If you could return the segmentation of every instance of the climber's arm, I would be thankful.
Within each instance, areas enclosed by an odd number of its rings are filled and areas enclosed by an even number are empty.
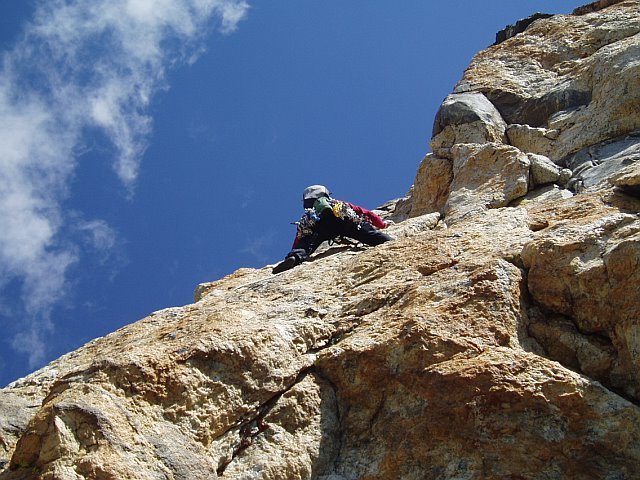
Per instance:
[[[383,229],[388,226],[382,218],[375,213],[362,207],[349,203],[352,209],[359,215],[363,217],[370,223],[375,227],[379,229]]]

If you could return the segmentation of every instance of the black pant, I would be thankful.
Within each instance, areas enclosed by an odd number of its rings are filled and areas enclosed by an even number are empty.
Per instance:
[[[316,223],[313,234],[301,239],[296,249],[291,252],[288,256],[295,255],[299,261],[304,261],[315,251],[322,242],[331,240],[337,237],[343,237],[350,238],[368,245],[373,246],[381,244],[392,239],[389,235],[377,229],[368,222],[363,221],[359,225],[352,221],[335,217],[333,214],[329,213]]]

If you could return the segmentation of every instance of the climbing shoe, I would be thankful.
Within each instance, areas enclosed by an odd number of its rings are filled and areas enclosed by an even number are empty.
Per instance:
[[[292,256],[288,257],[277,265],[272,269],[272,273],[275,274],[288,270],[292,268],[296,265],[297,261],[296,257],[295,256]]]

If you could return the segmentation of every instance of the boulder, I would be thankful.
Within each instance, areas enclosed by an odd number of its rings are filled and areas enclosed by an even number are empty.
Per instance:
[[[565,186],[572,174],[571,170],[560,168],[549,159],[543,155],[528,153],[527,155],[531,163],[530,167],[531,183],[531,187],[552,183],[557,183]]]
[[[527,155],[513,147],[501,144],[488,143],[483,145],[473,144],[460,144],[452,147],[453,161],[453,178],[450,188],[450,193],[444,208],[445,222],[449,225],[485,209],[504,207],[514,200],[525,195],[529,188],[529,179],[530,161]]]
[[[554,141],[557,139],[560,132],[559,130],[551,130],[544,128],[537,128],[524,125],[513,124],[508,126],[506,133],[510,144],[516,147],[526,153],[533,153],[550,157],[554,149]]]
[[[447,152],[455,143],[476,143],[497,142],[504,143],[506,139],[505,135],[506,125],[500,114],[493,104],[481,93],[472,92],[471,93],[451,94],[444,101],[440,107],[435,119],[431,143],[432,150],[437,154],[448,157]]]
[[[445,204],[449,195],[449,187],[453,178],[453,162],[445,158],[440,158],[432,154],[428,154],[422,161],[415,176],[412,198],[412,205],[410,217],[414,217],[433,212],[443,212]]]

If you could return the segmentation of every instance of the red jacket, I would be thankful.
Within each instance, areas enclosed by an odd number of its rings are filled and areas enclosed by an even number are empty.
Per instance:
[[[354,210],[358,215],[362,216],[370,223],[374,226],[379,229],[383,229],[387,227],[387,225],[382,218],[373,212],[356,205],[352,204],[348,202],[344,202],[349,204]]]

